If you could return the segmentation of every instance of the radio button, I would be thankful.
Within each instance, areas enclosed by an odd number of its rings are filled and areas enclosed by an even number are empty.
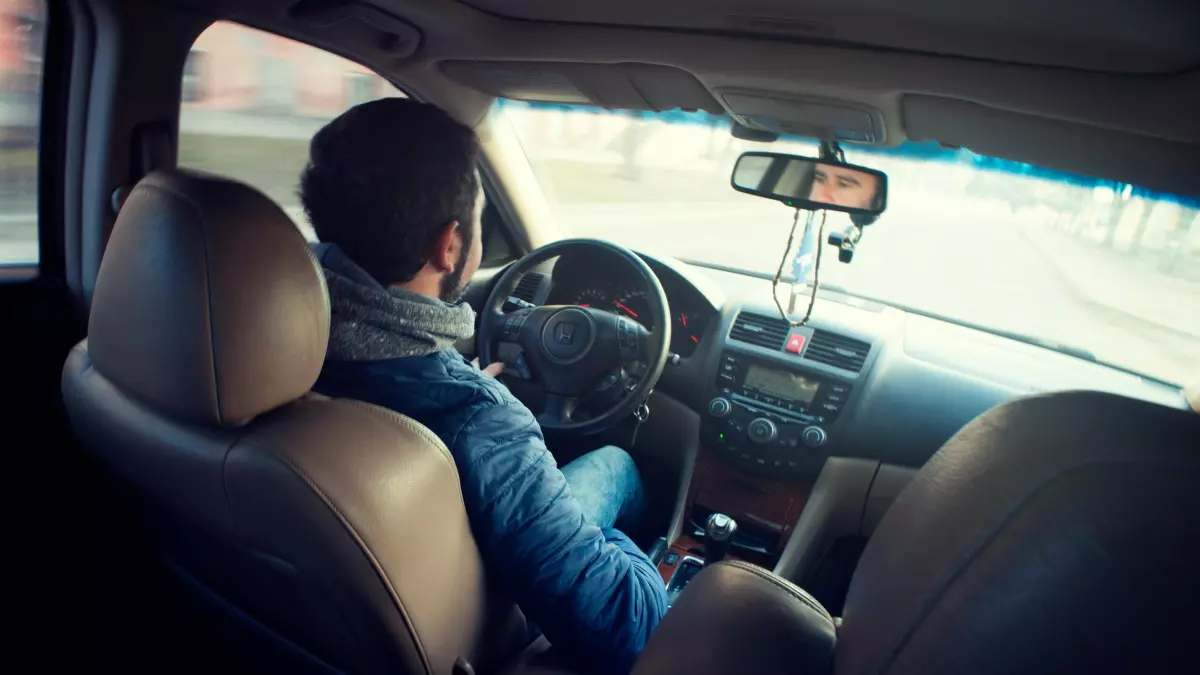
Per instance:
[[[811,426],[805,429],[802,436],[804,444],[810,448],[818,448],[825,444],[827,440],[827,434],[821,427]]]
[[[718,397],[711,400],[709,404],[709,411],[712,416],[719,418],[725,418],[731,411],[731,406],[728,400],[722,397]]]
[[[759,417],[751,421],[748,427],[748,435],[751,441],[757,444],[764,445],[773,442],[777,436],[777,428],[775,424],[768,419]]]

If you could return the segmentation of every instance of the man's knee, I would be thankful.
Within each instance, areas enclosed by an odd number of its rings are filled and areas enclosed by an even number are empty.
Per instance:
[[[623,449],[614,445],[606,445],[594,451],[596,459],[600,461],[610,468],[615,473],[623,474],[630,473],[637,474],[637,467],[631,455]]]

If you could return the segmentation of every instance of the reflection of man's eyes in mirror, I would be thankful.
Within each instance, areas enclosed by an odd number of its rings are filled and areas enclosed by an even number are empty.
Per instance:
[[[842,175],[838,177],[838,187],[846,188],[849,187],[859,187],[862,185],[855,177]]]

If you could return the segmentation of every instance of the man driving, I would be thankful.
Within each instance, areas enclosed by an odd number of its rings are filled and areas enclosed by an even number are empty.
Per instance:
[[[829,164],[816,164],[809,199],[824,204],[843,206],[870,210],[874,205],[879,187],[877,177],[869,173]]]
[[[315,389],[325,395],[365,400],[414,418],[435,432],[447,445],[458,467],[466,508],[491,580],[519,606],[557,648],[610,672],[627,672],[668,606],[663,583],[653,564],[618,527],[638,522],[643,499],[641,479],[630,456],[618,447],[604,446],[558,469],[533,414],[493,377],[504,368],[497,363],[482,372],[454,349],[455,343],[473,336],[475,313],[460,297],[480,263],[483,193],[476,167],[481,147],[474,132],[432,105],[390,97],[356,106],[322,128],[312,139],[308,164],[301,179],[300,196],[309,219],[322,244],[314,247],[325,272],[331,301],[331,331],[326,361]]]

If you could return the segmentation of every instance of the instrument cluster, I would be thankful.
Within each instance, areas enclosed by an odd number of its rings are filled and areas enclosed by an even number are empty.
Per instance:
[[[650,330],[655,329],[647,293],[632,273],[625,275],[614,275],[615,269],[598,270],[579,264],[562,265],[560,261],[555,270],[554,285],[547,304],[567,304],[600,309],[631,318]],[[691,297],[698,294],[694,289],[688,288],[684,280],[671,278],[658,274],[661,283],[667,295],[672,321],[671,351],[686,358],[694,353],[713,317],[711,309],[706,309],[706,304]]]

